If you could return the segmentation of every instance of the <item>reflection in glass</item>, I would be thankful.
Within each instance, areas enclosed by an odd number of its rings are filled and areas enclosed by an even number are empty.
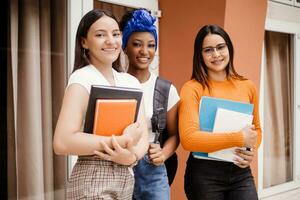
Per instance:
[[[264,162],[263,187],[266,188],[287,182],[292,181],[293,173],[293,122],[294,118],[293,113],[293,97],[294,93],[293,88],[293,65],[292,61],[293,53],[291,50],[291,40],[292,36],[289,34],[267,31],[266,30],[265,39],[265,45],[266,59],[264,83],[265,87],[264,108],[264,132],[263,136],[264,142]]]

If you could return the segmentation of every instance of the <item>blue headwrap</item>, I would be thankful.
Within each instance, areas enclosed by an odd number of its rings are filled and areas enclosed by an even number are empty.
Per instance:
[[[156,46],[155,48],[157,48],[157,35],[156,28],[154,24],[156,20],[156,18],[152,16],[151,15],[147,10],[143,9],[138,9],[133,12],[132,17],[128,20],[127,24],[124,28],[123,30],[122,47],[124,49],[126,48],[128,40],[130,36],[133,32],[149,32],[153,35],[155,40]]]

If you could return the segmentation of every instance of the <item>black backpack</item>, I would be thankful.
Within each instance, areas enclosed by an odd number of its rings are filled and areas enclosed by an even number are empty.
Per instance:
[[[162,148],[164,144],[168,138],[167,123],[167,110],[169,93],[171,85],[171,82],[168,81],[159,77],[157,77],[155,84],[153,102],[153,114],[151,119],[152,129],[153,132],[156,133],[156,138],[155,136],[154,143],[159,142]],[[177,154],[175,153],[165,161],[165,166],[166,166],[169,183],[169,185],[171,185],[174,179],[177,170],[178,164]]]

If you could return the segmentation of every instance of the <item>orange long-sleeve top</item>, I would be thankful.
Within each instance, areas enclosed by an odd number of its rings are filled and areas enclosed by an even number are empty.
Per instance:
[[[211,91],[209,92],[208,88],[203,89],[202,85],[195,80],[191,80],[185,83],[181,89],[180,98],[181,98],[179,106],[179,129],[180,141],[184,149],[189,151],[212,152],[223,149],[233,147],[244,147],[244,139],[242,131],[227,133],[212,133],[201,131],[201,128],[199,124],[199,104],[202,96],[207,96],[249,103],[254,104],[253,117],[253,123],[257,132],[257,137],[256,148],[258,148],[261,142],[261,136],[262,138],[259,116],[259,112],[258,97],[255,85],[251,80],[245,80],[229,79],[231,80],[219,81],[209,81]]]

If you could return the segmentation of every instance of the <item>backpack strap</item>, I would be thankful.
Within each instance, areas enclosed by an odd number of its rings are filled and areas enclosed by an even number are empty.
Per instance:
[[[151,119],[152,127],[152,131],[157,134],[156,135],[154,141],[155,144],[159,141],[163,146],[162,135],[167,126],[167,114],[168,100],[171,83],[170,81],[157,77],[155,84],[154,90],[153,103],[153,114]]]
[[[162,148],[165,142],[169,137],[167,129],[167,113],[168,103],[169,93],[171,85],[171,82],[168,81],[159,77],[157,77],[155,85],[153,101],[153,115],[151,119],[152,127],[152,131],[156,134],[154,142],[157,143],[159,142],[161,147]],[[167,173],[169,185],[171,186],[172,183],[176,174],[178,163],[177,155],[175,152],[173,155],[168,158],[165,162]]]

